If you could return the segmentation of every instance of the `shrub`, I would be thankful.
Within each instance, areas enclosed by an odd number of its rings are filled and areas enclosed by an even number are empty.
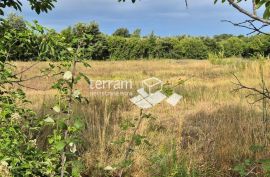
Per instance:
[[[21,60],[26,61],[39,59],[46,60],[68,60],[69,56],[67,55],[65,46],[70,44],[73,50],[78,46],[78,41],[82,41],[80,48],[83,58],[96,60],[115,59],[113,60],[126,59],[164,58],[177,59],[185,58],[196,59],[207,59],[209,54],[218,55],[222,54],[225,57],[239,56],[244,57],[265,57],[270,55],[270,41],[268,36],[264,35],[252,36],[250,37],[229,35],[225,34],[212,37],[193,37],[187,36],[165,37],[158,37],[153,32],[149,35],[141,38],[139,29],[135,30],[134,34],[130,35],[128,29],[120,28],[111,36],[105,35],[100,32],[99,25],[94,22],[88,24],[84,23],[79,23],[75,26],[66,28],[60,33],[42,27],[35,22],[34,25],[29,25],[20,17],[13,14],[1,23],[0,28],[0,49],[6,53],[9,53],[8,60]],[[44,38],[53,38],[56,40],[47,42],[49,47],[42,53],[38,53],[39,49],[37,47]],[[6,32],[10,33],[10,36],[5,35]],[[37,31],[42,28],[45,31]],[[0,60],[4,59],[0,55]]]
[[[129,53],[127,49],[127,40],[125,38],[117,36],[114,37],[110,36],[112,37],[108,37],[108,43],[109,47],[110,59],[118,60],[119,59],[129,59]]]
[[[259,35],[257,36],[253,36],[247,39],[246,42],[246,47],[243,53],[243,56],[246,57],[255,57],[262,56],[266,56],[270,53],[266,50],[269,50],[270,43],[269,41],[269,37],[268,37],[264,35]]]
[[[129,53],[129,58],[132,59],[136,59],[147,58],[148,54],[147,56],[147,47],[146,43],[144,39],[136,38],[133,37],[133,38],[128,39],[127,41],[127,45],[130,52]]]
[[[98,60],[107,59],[109,56],[108,44],[105,36],[100,32],[98,24],[94,22],[89,23],[91,24],[86,24],[80,23],[76,25],[72,28],[72,32],[70,32],[70,28],[63,31],[63,34],[67,34],[68,35],[71,33],[72,37],[72,45],[75,49],[78,45],[78,41],[82,42],[82,46],[81,47],[82,53],[85,59],[91,59]],[[66,36],[69,40],[68,36]]]
[[[186,38],[182,40],[175,46],[174,50],[177,57],[178,58],[182,58],[199,59],[207,59],[208,57],[208,52],[207,47],[203,42],[201,39],[195,38]]]
[[[242,56],[243,52],[245,49],[245,44],[243,40],[239,38],[235,37],[232,37],[226,40],[221,42],[221,43],[224,48],[224,56],[227,57],[238,56]]]
[[[156,45],[155,50],[155,54],[157,58],[174,58],[174,50],[173,52],[174,45],[170,38],[165,38],[163,39],[158,39]]]
[[[202,38],[203,42],[206,46],[208,50],[209,53],[215,54],[217,55],[223,52],[224,51],[223,46],[219,43],[213,38],[212,38],[206,37],[208,38]]]
[[[116,30],[112,35],[114,36],[118,36],[127,38],[131,36],[131,35],[128,29],[126,28],[120,28]]]

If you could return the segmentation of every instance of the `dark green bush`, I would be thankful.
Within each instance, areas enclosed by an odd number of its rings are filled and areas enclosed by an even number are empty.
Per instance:
[[[247,39],[246,40],[246,47],[243,53],[243,57],[254,57],[263,56],[267,56],[269,55],[270,39],[268,36],[264,35],[260,35],[256,36],[253,36]]]
[[[232,37],[228,39],[221,42],[222,45],[224,49],[224,55],[225,57],[242,56],[242,55],[244,51],[246,46],[245,47],[245,42],[240,38],[236,37]]]
[[[174,58],[175,54],[174,53],[173,47],[174,49],[174,44],[171,40],[170,38],[161,38],[159,39],[158,39],[156,43],[155,56],[157,58]]]
[[[208,52],[214,54],[218,54],[224,50],[222,45],[213,38],[206,37],[202,37],[203,42],[206,46],[208,50]]]
[[[186,38],[184,39],[183,39],[175,46],[174,50],[176,54],[177,58],[181,58],[198,59],[207,59],[208,57],[208,49],[206,45],[205,45],[201,39],[197,38]]]
[[[109,47],[110,59],[118,60],[119,59],[129,59],[129,51],[125,49],[127,49],[127,39],[122,37],[116,36],[114,37],[110,36],[107,38]]]

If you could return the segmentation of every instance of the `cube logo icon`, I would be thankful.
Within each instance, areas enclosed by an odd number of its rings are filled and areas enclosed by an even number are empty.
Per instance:
[[[162,91],[163,83],[164,82],[159,79],[155,77],[153,77],[142,81],[142,85],[145,91],[149,94],[153,94],[158,91]]]
[[[147,109],[151,108],[156,105],[160,103],[166,99],[166,102],[172,106],[176,106],[178,102],[182,99],[182,96],[175,93],[168,98],[163,92],[163,81],[155,77],[151,77],[153,78],[146,79],[142,81],[142,88],[138,89],[137,92],[140,95],[135,96],[129,100],[133,103],[138,107],[142,109]]]

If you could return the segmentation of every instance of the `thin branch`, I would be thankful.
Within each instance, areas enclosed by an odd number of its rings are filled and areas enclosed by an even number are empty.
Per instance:
[[[252,94],[256,95],[255,94],[262,96],[263,97],[259,99],[254,102],[255,103],[264,99],[269,99],[270,101],[270,94],[267,90],[266,92],[266,89],[262,90],[257,89],[257,88],[245,86],[245,85],[241,83],[241,82],[235,74],[233,74],[233,75],[237,81],[236,84],[234,81],[233,84],[234,84],[238,87],[232,90],[234,91],[247,90],[254,92],[256,92]],[[250,93],[249,97],[251,95]]]
[[[250,35],[254,33],[262,34],[266,35],[270,35],[270,33],[263,32],[262,29],[268,26],[269,25],[266,25],[264,24],[259,27],[256,27],[254,24],[255,20],[247,20],[243,22],[237,23],[233,22],[229,20],[222,20],[222,22],[227,22],[235,26],[245,28],[251,30],[251,32],[246,35]]]
[[[40,63],[41,62],[37,62],[27,68],[19,72],[14,74],[13,77],[16,76],[17,76],[24,73],[28,71],[32,68]]]
[[[34,90],[42,91],[46,91],[51,89],[40,89],[24,85],[23,83],[27,81],[33,80],[38,78],[42,78],[49,75],[45,74],[43,75],[36,76],[29,78],[25,79],[21,79],[21,78],[17,80],[6,80],[1,82],[0,80],[0,85],[4,85],[8,84],[12,85],[16,85],[26,88]],[[59,72],[59,73],[54,74],[50,77],[53,77],[63,74],[63,72]]]
[[[9,82],[14,83],[20,83],[30,81],[36,79],[42,78],[48,76],[48,74],[41,74],[43,75],[39,75],[31,77],[26,79],[22,79],[11,81]],[[52,77],[63,74],[62,70],[61,72],[57,73],[52,75]]]
[[[254,173],[254,171],[257,167],[257,165],[256,165],[244,176],[246,177],[253,173]]]
[[[229,3],[236,9],[240,12],[244,14],[257,21],[261,22],[265,24],[270,25],[270,21],[261,17],[260,17],[255,14],[253,14],[244,9],[237,4],[238,3],[233,0],[228,0]]]
[[[24,88],[33,90],[38,91],[47,91],[51,89],[41,89],[28,86],[22,84],[22,83],[18,83],[16,84]]]
[[[74,88],[75,82],[76,67],[78,62],[78,58],[82,43],[83,42],[79,42],[78,47],[77,45],[76,53],[73,59],[72,70],[72,78],[71,83],[69,88],[68,103],[68,114],[67,112],[68,119],[66,123],[68,125],[71,118],[72,111],[72,107],[73,103],[72,96]],[[61,168],[61,172],[60,176],[63,177],[64,177],[65,173],[65,169],[67,158],[65,150],[64,150],[61,155],[61,165],[60,170]],[[64,133],[64,140],[66,140],[69,136],[68,130],[65,130]]]
[[[253,15],[256,15],[257,17],[257,9],[255,0],[252,0],[253,11]]]

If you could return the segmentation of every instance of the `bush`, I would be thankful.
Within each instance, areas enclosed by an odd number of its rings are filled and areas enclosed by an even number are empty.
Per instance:
[[[83,51],[83,55],[85,59],[90,59],[99,60],[108,59],[109,55],[108,44],[106,37],[100,32],[98,24],[94,22],[89,23],[91,24],[86,24],[80,23],[76,25],[71,29],[67,29],[62,32],[62,34],[67,35],[71,35],[73,39],[69,39],[71,38],[67,36],[64,37],[68,40],[72,41],[73,48],[76,48],[78,45],[78,41],[82,42],[81,47]]]
[[[201,39],[195,38],[184,38],[186,39],[182,39],[175,47],[174,50],[177,57],[178,58],[182,58],[199,59],[207,59],[208,57],[208,51],[207,47],[203,42]]]
[[[35,23],[29,26],[21,17],[12,14],[0,24],[0,50],[10,54],[8,57],[9,60],[21,60],[26,61],[39,59],[46,60],[54,60],[56,61],[68,59],[65,46],[70,44],[74,50],[78,45],[78,42],[81,41],[80,49],[82,52],[82,56],[86,59],[100,60],[111,59],[115,60],[124,59],[137,59],[160,58],[180,59],[184,58],[197,59],[207,59],[209,55],[215,55],[225,57],[267,57],[270,53],[270,41],[268,36],[264,35],[260,35],[248,37],[242,36],[236,36],[225,34],[212,37],[193,37],[187,36],[165,37],[158,37],[153,32],[147,36],[141,37],[139,28],[131,36],[127,28],[119,28],[111,37],[100,32],[99,25],[94,22],[88,24],[80,23],[72,27],[65,28],[60,34],[54,30],[37,31],[39,29],[46,29]],[[38,53],[40,41],[47,38],[54,38],[54,41],[48,41],[50,47],[43,53]],[[0,53],[0,60],[3,60],[3,54]],[[7,32],[11,34],[10,36],[5,35]]]
[[[156,44],[155,53],[156,57],[159,58],[174,58],[174,49],[173,51],[174,45],[170,38],[165,38],[163,39],[158,39]]]
[[[239,38],[235,37],[232,37],[226,40],[221,42],[222,45],[224,49],[224,56],[227,57],[237,56],[239,56],[237,57],[242,56],[243,53],[245,49],[245,44],[243,40]]]
[[[110,59],[118,60],[119,59],[128,59],[129,57],[129,53],[127,49],[127,39],[123,38],[124,37],[114,36],[116,37],[111,36],[107,38],[108,42],[110,57]]]
[[[146,43],[144,39],[136,38],[133,37],[133,38],[128,39],[127,42],[129,53],[129,59],[139,59],[146,58],[148,57],[147,50],[148,52]]]
[[[260,35],[256,36],[253,36],[247,39],[246,42],[246,47],[243,53],[243,57],[256,57],[265,56],[269,55],[269,50],[270,44],[269,37],[264,35]]]
[[[126,28],[120,28],[116,30],[112,35],[114,36],[118,36],[127,38],[131,36],[129,30]]]
[[[146,58],[149,56],[148,51],[149,51],[147,43],[145,39],[137,38],[134,37],[130,38],[125,38],[117,36],[110,36],[112,37],[108,37],[108,42],[109,48],[110,58],[115,60],[128,59],[135,59]]]
[[[213,38],[212,38],[206,37],[208,38],[202,38],[203,42],[206,46],[208,50],[209,53],[218,55],[219,54],[223,52],[224,52],[223,46],[219,43]]]

